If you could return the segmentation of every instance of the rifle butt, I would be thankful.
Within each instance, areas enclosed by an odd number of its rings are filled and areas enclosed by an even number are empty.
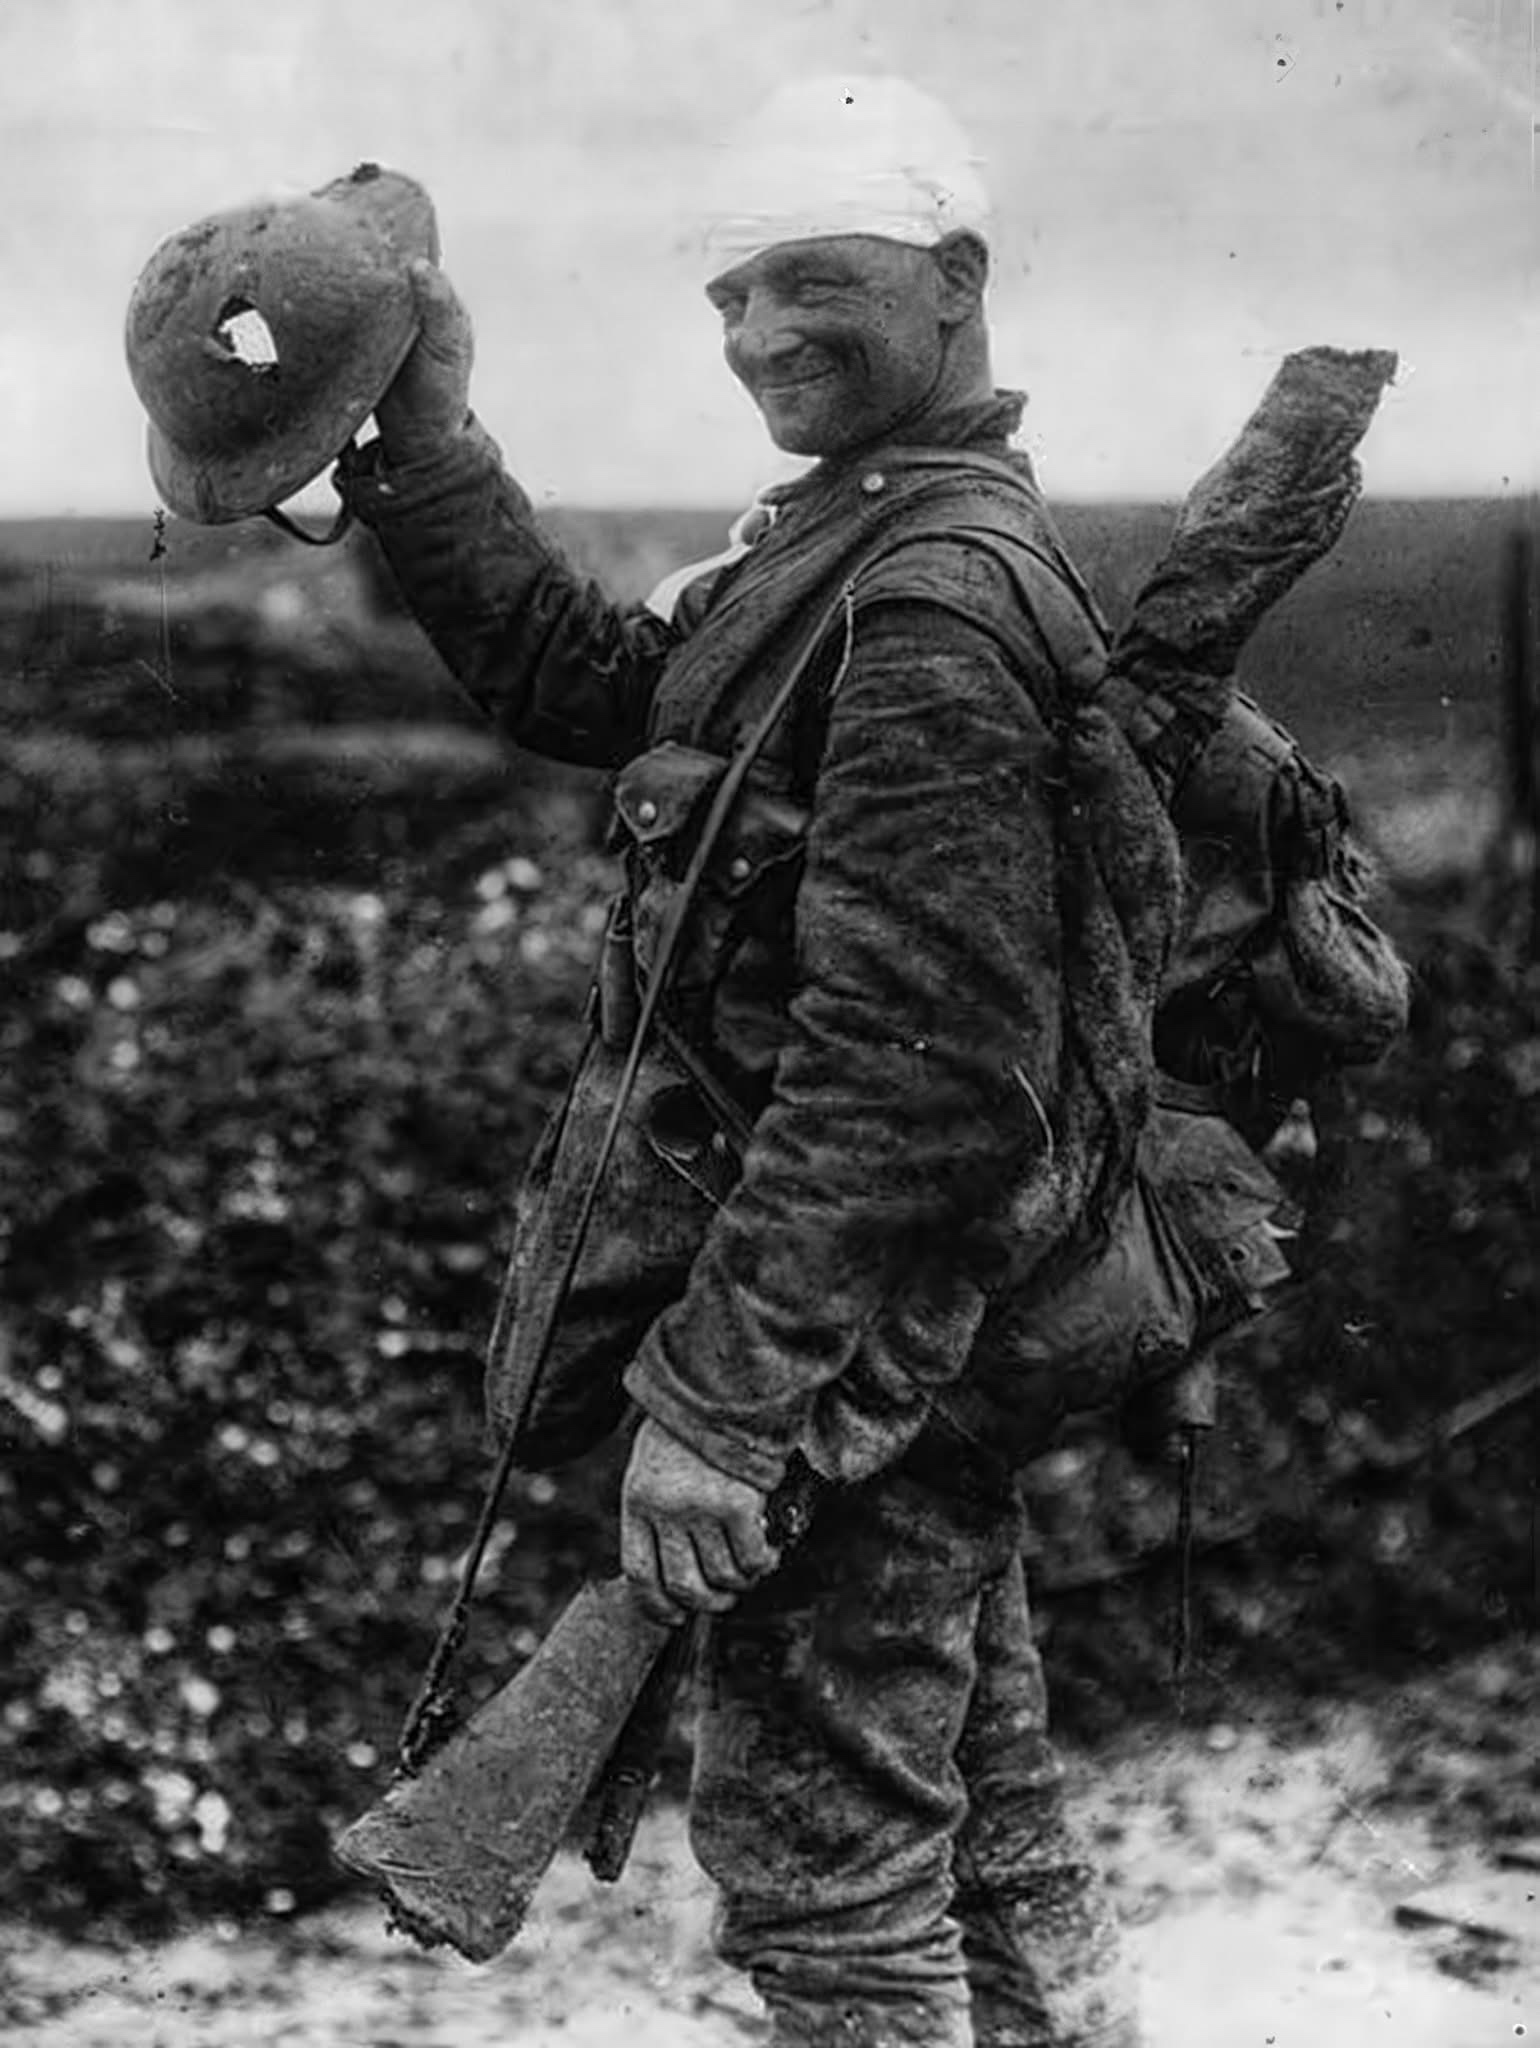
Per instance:
[[[472,1962],[490,1961],[518,1934],[537,1886],[577,1818],[673,1631],[645,1617],[622,1579],[587,1586],[571,1601],[532,1659],[429,1757],[418,1774],[401,1780],[339,1836],[333,1850],[342,1865],[378,1885],[398,1926],[426,1947],[447,1943]]]

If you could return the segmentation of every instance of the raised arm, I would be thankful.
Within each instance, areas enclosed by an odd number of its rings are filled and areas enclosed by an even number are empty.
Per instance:
[[[340,464],[337,487],[358,518],[374,531],[408,605],[461,685],[506,735],[521,746],[580,765],[613,768],[643,745],[652,690],[676,633],[650,612],[620,610],[592,583],[578,577],[537,526],[528,496],[505,470],[497,447],[468,410],[472,341],[469,318],[445,276],[423,263],[412,272],[421,325],[418,342],[377,410],[378,439]]]

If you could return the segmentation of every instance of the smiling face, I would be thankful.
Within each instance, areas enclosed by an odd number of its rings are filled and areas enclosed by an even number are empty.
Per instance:
[[[711,280],[706,293],[724,321],[724,358],[760,409],[774,443],[792,453],[828,457],[874,441],[953,397],[953,332],[978,308],[979,292],[953,274],[940,249],[923,249],[873,236],[856,235],[785,243],[760,252]]]

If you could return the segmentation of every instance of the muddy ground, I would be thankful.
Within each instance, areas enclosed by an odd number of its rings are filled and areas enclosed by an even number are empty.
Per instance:
[[[1195,1726],[1172,1717],[1070,1761],[1080,1809],[1103,1846],[1142,1972],[1150,2048],[1496,2048],[1540,2031],[1540,1641],[1526,1636],[1409,1685],[1315,1707],[1235,1700],[1231,1718]],[[63,1941],[16,1924],[0,1929],[0,2018],[22,2048],[419,2048],[542,2048],[702,2048],[763,2038],[751,1994],[710,1957],[710,1892],[692,1867],[677,1806],[650,1815],[625,1880],[601,1889],[574,1860],[553,1870],[523,1935],[498,1964],[476,1969],[447,1954],[424,1955],[385,1931],[380,1913],[364,1900],[305,1919],[195,1928],[162,1945]]]

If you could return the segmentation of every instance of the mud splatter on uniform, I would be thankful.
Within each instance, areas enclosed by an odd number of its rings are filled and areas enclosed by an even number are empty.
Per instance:
[[[860,603],[752,779],[752,797],[723,843],[679,977],[674,1021],[742,1105],[754,1133],[740,1162],[680,1108],[689,1080],[663,1048],[648,1056],[523,1450],[531,1461],[568,1457],[617,1420],[628,1396],[719,1467],[770,1488],[796,1452],[836,1479],[788,1564],[712,1626],[692,1813],[697,1852],[721,1888],[722,1951],[750,1970],[774,2017],[776,2041],[1120,2048],[1136,2035],[1116,1974],[1114,1921],[1064,1811],[1022,1581],[1012,1459],[946,1422],[945,1393],[966,1380],[991,1285],[1020,1257],[1023,1187],[1046,1260],[1072,1236],[1110,1142],[1093,1109],[1066,1116],[1053,708],[1062,687],[1021,575],[1050,591],[1056,542],[1024,460],[1006,448],[1020,404],[1008,396],[952,420],[931,442],[824,464],[782,495],[773,527],[745,557],[684,590],[671,619],[614,610],[536,535],[528,504],[478,430],[417,471],[351,464],[342,487],[379,538],[413,608],[470,694],[521,745],[617,773],[640,967],[716,767],[755,714],[814,602],[895,533],[908,543],[857,584]],[[525,1185],[506,1340],[535,1316],[620,1065],[620,1025],[597,1033]],[[1143,960],[1150,986],[1165,961],[1179,906],[1174,839],[1151,808]],[[961,536],[973,525],[1018,535],[1038,554],[1019,576]]]

